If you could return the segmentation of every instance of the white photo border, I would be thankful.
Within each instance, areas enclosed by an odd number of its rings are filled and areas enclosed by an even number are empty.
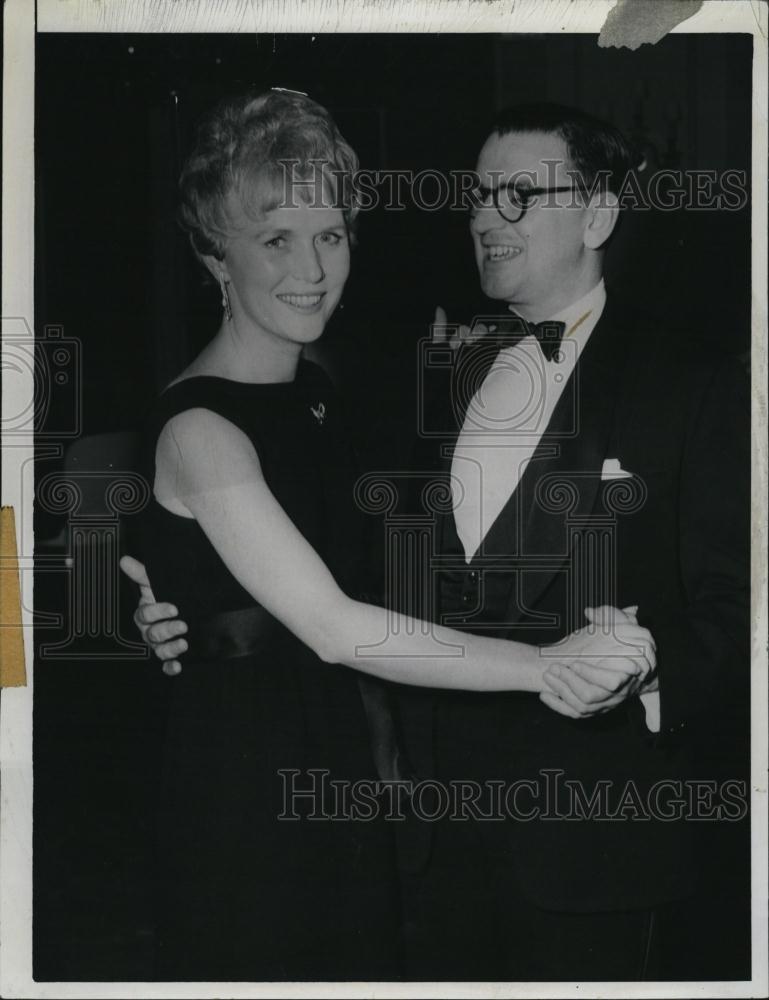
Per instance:
[[[699,12],[677,27],[675,33],[747,32],[753,36],[753,127],[752,272],[755,277],[752,300],[753,457],[752,572],[753,661],[752,666],[752,934],[753,978],[750,982],[623,984],[407,984],[255,984],[35,983],[32,978],[32,632],[29,609],[33,606],[31,563],[25,561],[33,546],[31,515],[17,520],[28,686],[3,690],[0,699],[0,761],[2,765],[2,811],[0,817],[0,994],[4,997],[326,997],[367,995],[373,997],[538,997],[600,995],[604,997],[666,997],[765,996],[767,992],[767,602],[767,291],[763,278],[767,272],[767,204],[761,194],[767,186],[767,5],[759,0],[706,0]],[[412,32],[599,33],[614,0],[490,0],[392,0],[388,3],[353,4],[326,0],[223,0],[207,5],[185,0],[8,0],[4,9],[3,160],[3,335],[11,335],[23,322],[33,331],[34,95],[35,32],[230,32]],[[2,441],[2,504],[17,507],[32,496],[22,481],[31,466],[33,443]],[[16,412],[33,393],[31,371],[28,384],[17,375],[11,380],[4,371],[3,416]]]

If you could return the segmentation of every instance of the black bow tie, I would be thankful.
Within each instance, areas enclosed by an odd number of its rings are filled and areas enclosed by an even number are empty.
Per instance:
[[[548,362],[553,361],[560,347],[564,334],[566,326],[564,322],[551,320],[538,323],[530,323],[518,315],[505,320],[498,324],[496,330],[490,335],[498,350],[514,345],[527,336],[535,336],[544,357]]]
[[[475,392],[479,389],[500,351],[513,346],[529,335],[535,336],[546,361],[553,360],[560,346],[565,330],[564,322],[548,321],[537,324],[527,323],[522,317],[515,315],[490,319],[486,321],[495,328],[474,341],[464,343],[458,351],[452,374],[452,384],[451,397],[457,414],[463,416]]]

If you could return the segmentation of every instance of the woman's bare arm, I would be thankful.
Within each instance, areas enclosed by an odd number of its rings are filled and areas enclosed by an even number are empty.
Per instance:
[[[548,689],[542,675],[553,659],[541,657],[539,647],[462,633],[353,600],[343,593],[325,564],[288,517],[265,482],[257,455],[249,438],[220,415],[197,408],[175,416],[165,427],[158,441],[156,499],[178,514],[194,517],[236,579],[263,606],[326,662],[343,664],[392,681],[423,686],[483,691],[512,690],[539,692]],[[604,636],[574,640],[571,655],[618,655],[616,641]],[[624,642],[638,641],[648,656],[654,658],[644,629],[628,626],[622,636]]]

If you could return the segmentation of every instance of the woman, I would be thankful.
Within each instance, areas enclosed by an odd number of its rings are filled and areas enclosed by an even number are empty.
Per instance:
[[[379,822],[324,820],[336,807],[309,796],[287,810],[284,793],[318,773],[348,783],[376,777],[366,716],[354,669],[389,680],[442,688],[530,691],[550,699],[545,660],[538,648],[419,624],[352,598],[359,584],[359,514],[353,502],[353,474],[332,388],[319,369],[301,360],[302,349],[320,337],[347,281],[355,208],[352,192],[357,159],[324,109],[300,93],[276,91],[225,103],[204,123],[182,176],[182,218],[198,257],[221,287],[225,319],[214,339],[158,400],[148,440],[154,496],[145,520],[145,558],[154,589],[172,600],[190,625],[191,661],[177,683],[169,726],[161,825],[163,910],[158,937],[160,977],[207,979],[385,979],[397,976],[397,905],[389,830]],[[562,644],[564,658],[622,652],[618,644],[576,632]],[[655,657],[648,633],[629,620],[617,628],[617,640],[644,646],[649,667]],[[288,818],[298,807],[303,820]]]

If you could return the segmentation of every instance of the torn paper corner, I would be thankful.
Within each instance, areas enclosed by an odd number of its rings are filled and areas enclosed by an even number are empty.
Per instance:
[[[20,583],[13,507],[3,507],[0,511],[0,688],[26,686],[26,681],[20,591]]]
[[[662,38],[672,29],[698,12],[702,6],[702,0],[656,0],[652,3],[647,0],[618,0],[616,6],[609,12],[598,38],[598,46],[603,47],[625,47],[634,50],[647,43],[654,44]]]

